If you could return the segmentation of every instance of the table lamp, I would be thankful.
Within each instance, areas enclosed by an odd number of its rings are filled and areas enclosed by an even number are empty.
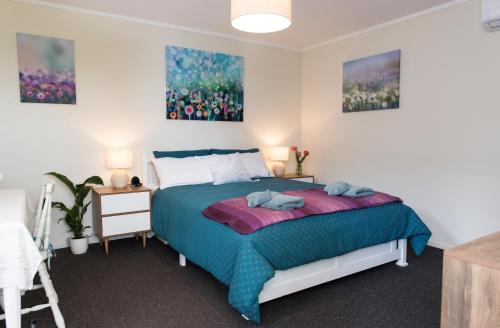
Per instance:
[[[270,150],[270,159],[275,162],[273,166],[273,172],[275,176],[280,177],[284,176],[285,172],[285,166],[284,162],[288,161],[289,159],[289,148],[287,147],[272,147]]]
[[[125,169],[131,168],[133,165],[133,155],[130,150],[122,149],[113,149],[107,151],[106,156],[106,166],[109,168],[114,170],[111,180],[113,187],[118,188],[123,188],[127,186],[129,178],[127,173]]]

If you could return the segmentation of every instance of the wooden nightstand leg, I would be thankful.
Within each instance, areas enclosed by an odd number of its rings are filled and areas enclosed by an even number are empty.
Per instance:
[[[108,255],[109,253],[109,240],[108,238],[104,238],[105,254]]]
[[[144,232],[142,234],[143,249],[144,248],[146,247],[146,242],[147,234],[148,233]]]
[[[138,240],[139,239],[139,235],[137,234],[135,234],[135,239]]]

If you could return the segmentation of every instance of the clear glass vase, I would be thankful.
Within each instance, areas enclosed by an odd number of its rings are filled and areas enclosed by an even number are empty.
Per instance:
[[[297,162],[296,173],[296,175],[301,176],[302,176],[302,163]]]

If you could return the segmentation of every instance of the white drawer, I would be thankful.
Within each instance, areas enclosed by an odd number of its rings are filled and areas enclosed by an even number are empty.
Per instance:
[[[145,231],[150,230],[150,212],[141,212],[143,213],[138,213],[122,215],[103,217],[102,220],[102,231],[103,237],[115,235],[131,233],[141,231]]]
[[[314,178],[312,177],[305,177],[301,178],[295,178],[291,180],[299,181],[303,182],[314,183]]]
[[[139,211],[148,210],[150,209],[150,203],[149,192],[137,192],[135,193],[128,193],[105,195],[101,196],[101,214],[104,215]]]

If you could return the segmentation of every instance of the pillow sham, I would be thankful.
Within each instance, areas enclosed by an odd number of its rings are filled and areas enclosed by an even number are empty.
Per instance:
[[[155,158],[171,157],[176,158],[183,158],[197,156],[206,156],[211,155],[211,150],[209,149],[202,149],[198,150],[192,150],[170,151],[153,151],[153,154]]]
[[[213,154],[224,155],[228,154],[241,153],[255,153],[259,152],[259,149],[257,148],[253,148],[244,150],[246,149],[241,150],[237,149],[210,149],[212,155]]]
[[[213,182],[212,174],[200,157],[189,157],[181,158],[166,157],[162,158],[157,158],[153,159],[153,163],[160,182],[160,189],[174,186],[183,185],[200,184]]]
[[[251,180],[240,159],[239,154],[219,155],[216,154],[208,156],[198,157],[202,162],[204,162],[211,174],[213,179],[214,185],[219,185],[234,182],[251,181]]]
[[[255,153],[242,153],[238,154],[241,161],[244,167],[248,174],[251,178],[262,177],[269,177],[270,175],[269,171],[263,158],[261,152]]]

